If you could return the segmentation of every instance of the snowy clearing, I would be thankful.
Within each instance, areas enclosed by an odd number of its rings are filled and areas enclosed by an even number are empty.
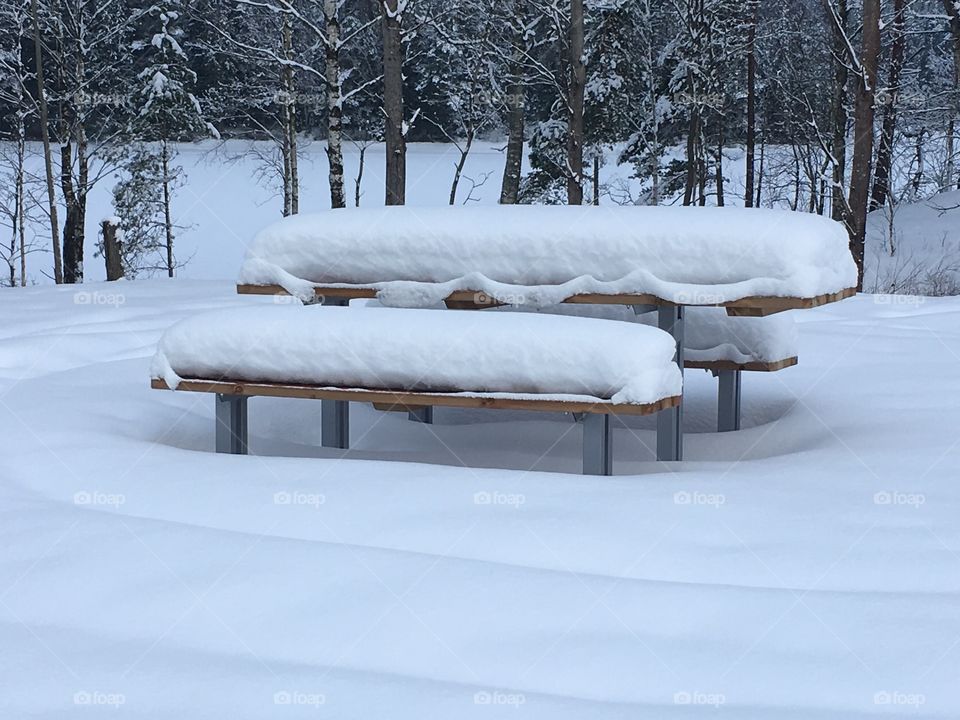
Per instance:
[[[960,550],[957,427],[960,422],[960,300],[865,296],[799,314],[801,365],[780,373],[748,375],[744,390],[744,431],[713,434],[716,384],[703,372],[686,373],[686,462],[670,466],[653,463],[654,419],[634,418],[615,432],[618,478],[581,478],[579,426],[564,416],[440,409],[432,428],[362,406],[354,409],[351,459],[337,460],[319,447],[319,403],[258,398],[251,402],[251,457],[213,454],[213,398],[149,390],[149,365],[161,332],[174,322],[208,309],[269,304],[270,299],[235,296],[232,282],[152,282],[0,291],[0,529],[0,668],[5,678],[0,717],[275,718],[697,718],[713,713],[753,720],[776,718],[958,717]]]

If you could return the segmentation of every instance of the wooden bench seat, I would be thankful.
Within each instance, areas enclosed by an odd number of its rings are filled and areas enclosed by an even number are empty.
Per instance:
[[[680,405],[681,396],[672,396],[648,404],[624,404],[586,400],[539,399],[531,395],[510,397],[505,394],[483,394],[417,392],[356,388],[340,388],[222,380],[184,379],[176,387],[177,391],[211,393],[216,395],[216,451],[221,453],[248,454],[247,398],[260,396],[327,400],[337,402],[327,407],[347,407],[349,402],[371,403],[381,409],[414,412],[421,408],[438,406],[582,414],[584,418],[583,451],[583,473],[593,475],[612,475],[612,436],[610,418],[615,415],[632,416],[650,415]],[[323,446],[345,449],[349,444],[349,438],[336,437],[328,428],[336,428],[349,434],[349,423],[336,423],[332,418],[322,417]],[[152,389],[171,390],[165,380],[155,377],[151,382]]]

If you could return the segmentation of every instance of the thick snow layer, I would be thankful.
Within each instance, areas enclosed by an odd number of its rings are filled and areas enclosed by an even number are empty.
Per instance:
[[[286,306],[271,306],[252,309],[226,310],[199,315],[179,323],[163,335],[151,370],[174,387],[178,378],[223,379],[359,388],[444,392],[503,393],[547,398],[581,396],[627,404],[645,404],[681,394],[682,378],[673,360],[676,346],[669,334],[654,328],[611,321],[546,315],[392,309]]]
[[[684,352],[686,360],[705,362],[727,361],[744,364],[752,362],[771,363],[794,357],[799,354],[799,337],[793,312],[785,312],[766,317],[730,317],[723,308],[703,307],[688,307],[685,311],[684,340]],[[657,323],[657,312],[638,315],[629,306],[562,304],[541,309],[536,312],[582,317],[599,318],[644,324],[655,327]],[[508,312],[529,311],[529,309],[505,306],[497,310]]]
[[[401,207],[332,211],[288,217],[262,230],[254,239],[240,273],[240,283],[281,285],[293,294],[310,297],[314,285],[356,285],[377,287],[384,305],[430,306],[457,290],[481,291],[515,305],[547,306],[579,293],[650,293],[682,304],[707,305],[754,296],[810,297],[840,291],[857,284],[844,227],[828,219],[803,213],[735,208],[498,206],[425,208]]]
[[[319,447],[319,402],[264,398],[250,400],[251,457],[214,455],[214,398],[150,390],[145,380],[161,332],[176,321],[214,308],[270,306],[271,299],[236,296],[232,282],[165,281],[0,291],[0,718],[48,720],[87,718],[282,720],[286,718],[528,720],[850,720],[960,717],[957,670],[960,665],[960,448],[956,445],[960,414],[960,300],[865,296],[797,315],[804,361],[787,373],[749,374],[744,381],[744,430],[715,434],[716,383],[707,373],[688,373],[685,384],[686,462],[670,467],[653,462],[655,418],[630,418],[614,427],[615,478],[580,477],[581,428],[563,415],[439,409],[432,427],[355,404],[351,417],[352,450],[345,456]]]

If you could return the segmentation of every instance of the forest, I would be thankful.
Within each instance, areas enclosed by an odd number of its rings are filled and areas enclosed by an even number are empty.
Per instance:
[[[40,275],[60,284],[83,282],[85,236],[99,226],[98,253],[114,259],[115,275],[176,274],[176,223],[170,207],[187,178],[177,159],[179,147],[200,140],[260,140],[258,180],[277,187],[284,216],[299,212],[301,147],[306,140],[323,142],[328,163],[330,208],[359,205],[365,151],[376,144],[386,144],[383,203],[405,203],[407,144],[432,141],[454,146],[460,158],[443,202],[457,203],[464,166],[478,140],[496,140],[504,150],[498,202],[550,204],[621,203],[779,207],[825,215],[845,224],[862,280],[868,212],[932,197],[958,187],[956,126],[960,111],[960,0],[445,0],[5,0],[0,13],[0,257],[6,267],[0,282],[19,286]],[[99,183],[110,186],[115,218],[88,218],[88,197]],[[602,183],[600,170],[607,164],[626,166],[635,182],[628,187]],[[743,148],[740,184],[731,183],[730,148]],[[346,148],[360,155],[359,174],[346,176],[343,157]]]

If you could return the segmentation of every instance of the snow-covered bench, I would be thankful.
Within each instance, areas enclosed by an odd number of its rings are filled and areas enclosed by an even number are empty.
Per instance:
[[[723,307],[728,315],[758,317],[795,309],[812,308],[854,295],[857,275],[842,225],[813,214],[771,210],[732,208],[498,206],[459,208],[399,207],[336,211],[287,218],[257,233],[240,272],[237,292],[249,294],[293,294],[309,302],[340,305],[358,298],[376,298],[387,306],[426,307],[445,302],[448,307],[467,308],[513,305],[541,308],[559,304],[614,305],[631,306],[637,313],[655,311],[659,328],[672,334],[677,344],[676,363],[683,369],[685,312],[686,307]],[[681,406],[658,417],[658,458],[678,461],[682,456]],[[721,390],[730,418],[738,417],[740,367],[721,371]]]
[[[370,402],[378,405],[414,409],[426,406],[477,407],[584,413],[584,473],[610,475],[612,468],[611,415],[647,415],[678,406],[682,392],[682,376],[674,361],[674,338],[656,328],[609,321],[547,315],[432,312],[428,310],[403,310],[285,307],[272,306],[220,311],[193,317],[170,328],[161,340],[152,365],[152,387],[217,394],[217,452],[245,453],[247,449],[246,399],[251,396],[298,397],[337,401],[324,406],[321,430],[323,446],[345,449],[349,444],[348,402]]]
[[[691,307],[686,310],[684,326],[684,369],[706,369],[718,378],[718,404],[717,427],[720,433],[739,429],[741,420],[741,373],[746,372],[774,372],[796,365],[798,361],[798,333],[792,313],[781,313],[766,317],[730,317],[723,308],[705,307]],[[637,323],[655,326],[657,318],[651,313],[638,314],[628,307],[615,305],[562,304],[538,310],[520,307],[502,307],[496,309],[505,312],[536,312]]]

